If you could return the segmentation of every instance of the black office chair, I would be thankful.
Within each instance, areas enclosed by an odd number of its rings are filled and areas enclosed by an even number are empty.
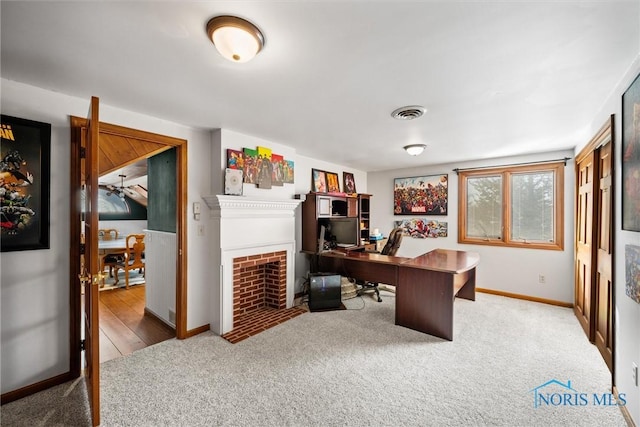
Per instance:
[[[399,249],[403,234],[403,229],[400,227],[395,227],[390,233],[387,241],[380,254],[385,255],[394,256]],[[377,282],[361,282],[357,283],[360,287],[357,292],[359,296],[368,291],[374,291],[377,297],[378,302],[382,302]],[[371,253],[379,253],[376,251],[367,251]]]

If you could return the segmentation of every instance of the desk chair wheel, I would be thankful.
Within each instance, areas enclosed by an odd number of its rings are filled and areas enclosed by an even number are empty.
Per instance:
[[[360,286],[360,287],[357,291],[357,296],[362,296],[365,292],[370,291],[374,291],[376,295],[377,299],[378,302],[382,302],[378,286],[378,283],[360,281],[356,281],[356,284]]]

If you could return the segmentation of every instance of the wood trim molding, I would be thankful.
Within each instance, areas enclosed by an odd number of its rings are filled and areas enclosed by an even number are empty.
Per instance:
[[[621,405],[623,406],[619,406],[619,407],[626,422],[628,427],[636,427],[636,425],[629,411],[626,406],[627,405]],[[612,386],[612,393],[616,399],[617,400],[619,400],[619,392],[616,386]]]
[[[176,219],[177,249],[178,255],[176,263],[176,337],[181,340],[190,336],[187,330],[187,197],[188,193],[187,182],[187,140],[124,127],[107,123],[100,122],[100,133],[115,135],[126,138],[133,138],[176,148],[176,152],[178,169],[176,178],[178,211]],[[79,281],[76,274],[71,274],[70,278],[72,291],[70,297],[70,308],[72,315],[70,320],[71,372],[78,376],[80,372],[80,364],[79,335],[75,332],[80,330],[79,323],[80,316],[74,316],[73,313],[80,312]],[[88,124],[86,118],[70,116],[72,146],[71,159],[71,185],[77,184],[79,189],[79,162],[73,159],[79,155],[80,148],[74,146],[74,139],[80,140],[82,133],[80,129]],[[74,234],[74,227],[78,227],[80,222],[75,218],[70,218],[71,228],[70,235],[79,235],[79,231]],[[71,254],[79,253],[78,239],[72,239],[70,250]],[[75,271],[79,263],[72,260],[70,264],[71,271]],[[70,204],[78,203],[76,195],[72,194]]]
[[[207,324],[187,331],[184,338],[190,338],[194,336],[210,330],[210,326],[211,325]]]
[[[535,302],[568,308],[573,308],[573,304],[565,302],[524,295],[496,290],[481,288],[476,288],[476,291],[479,292],[501,296]]]
[[[181,308],[176,313],[176,335],[178,339],[184,339],[189,337],[187,329],[187,252],[187,208],[188,202],[187,198],[188,194],[187,177],[187,142],[185,142],[176,148],[176,160],[178,167],[178,172],[176,178],[178,205],[176,222],[177,238],[177,251],[178,259],[177,263],[176,304],[176,308]]]
[[[100,133],[123,137],[137,139],[143,141],[164,144],[162,145],[178,146],[182,145],[185,141],[184,139],[153,133],[108,123],[100,122]],[[74,116],[70,116],[72,124],[79,127],[85,127],[87,122],[86,118]]]
[[[3,394],[0,396],[1,404],[3,405],[39,392],[66,382],[76,378],[71,371],[47,379]]]
[[[598,148],[603,145],[612,140],[613,134],[613,130],[615,125],[614,122],[615,115],[612,114],[608,120],[603,124],[596,134],[582,150],[576,155],[575,160],[576,165]]]
[[[175,326],[169,323],[165,320],[157,315],[146,307],[144,309],[144,315],[147,316],[151,317],[160,322],[166,325],[175,331]]]

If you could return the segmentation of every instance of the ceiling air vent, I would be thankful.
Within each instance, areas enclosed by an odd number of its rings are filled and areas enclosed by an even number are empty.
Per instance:
[[[412,120],[421,117],[425,113],[426,109],[420,106],[405,106],[407,107],[402,107],[395,110],[391,113],[392,117],[399,120]]]

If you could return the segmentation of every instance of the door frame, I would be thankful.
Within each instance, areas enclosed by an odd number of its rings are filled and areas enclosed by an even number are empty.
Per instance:
[[[190,336],[187,330],[187,182],[187,140],[138,130],[107,123],[100,122],[100,134],[107,134],[127,138],[140,139],[176,148],[176,182],[177,193],[176,232],[177,254],[176,265],[176,339],[184,339]],[[81,375],[81,342],[80,338],[81,324],[81,286],[79,278],[74,273],[80,269],[80,218],[74,212],[72,208],[70,216],[70,286],[70,370],[74,378]],[[80,184],[78,179],[80,175],[81,133],[87,122],[85,118],[70,116],[71,134],[70,193],[70,206],[77,206],[80,202]]]

